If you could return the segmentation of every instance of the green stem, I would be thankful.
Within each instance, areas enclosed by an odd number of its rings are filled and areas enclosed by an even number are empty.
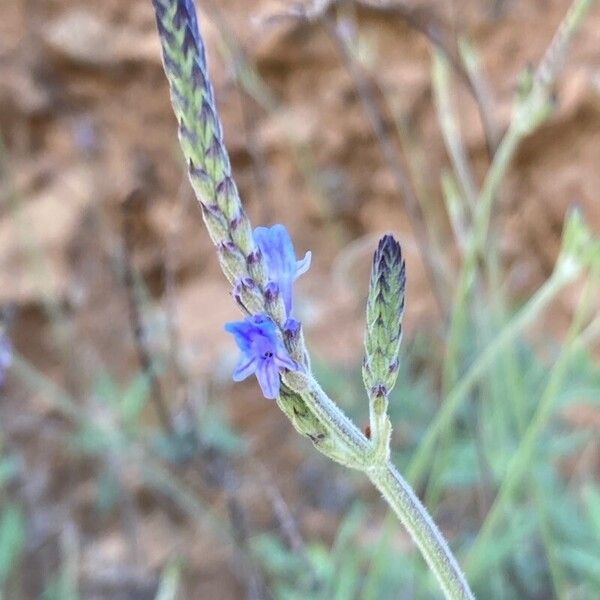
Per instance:
[[[447,60],[441,51],[435,49],[433,54],[432,77],[435,103],[438,114],[438,119],[448,154],[451,160],[454,172],[461,186],[470,217],[476,206],[478,193],[475,181],[463,142],[460,126],[453,101],[450,79],[451,68]],[[466,207],[462,206],[463,212]]]
[[[518,128],[512,125],[501,141],[485,179],[480,195],[474,228],[471,253],[476,256],[485,246],[493,205],[499,189],[517,149],[523,137],[522,131]]]
[[[459,566],[444,538],[427,511],[412,489],[389,460],[378,461],[378,454],[373,445],[333,401],[327,395],[310,375],[303,383],[305,389],[301,389],[302,381],[284,378],[286,383],[302,396],[308,407],[326,428],[332,440],[343,440],[345,448],[341,453],[331,457],[343,463],[346,457],[346,465],[362,470],[382,494],[388,504],[394,511],[413,539],[444,592],[446,598],[453,600],[474,598]],[[327,455],[327,446],[317,443],[317,447]]]
[[[473,387],[480,379],[500,354],[516,337],[550,302],[571,280],[561,269],[553,274],[492,343],[488,345],[477,360],[449,393],[429,428],[408,468],[408,480],[414,484],[421,480],[427,468],[436,441],[440,433],[453,418],[463,401],[467,398]]]
[[[557,31],[533,77],[532,86],[526,96],[519,99],[508,130],[504,136],[497,151],[484,181],[479,200],[475,223],[472,251],[476,255],[482,252],[485,246],[493,205],[501,184],[521,141],[542,123],[551,110],[551,88],[557,77],[571,42],[596,0],[574,0]]]
[[[600,334],[600,318],[596,318],[582,334],[580,332],[587,310],[588,301],[595,286],[595,277],[588,284],[585,296],[575,317],[566,343],[555,365],[547,385],[543,393],[536,411],[509,466],[508,473],[479,533],[471,548],[467,561],[468,568],[475,576],[479,575],[480,551],[489,540],[514,493],[531,464],[531,459],[536,447],[536,443],[551,417],[554,403],[570,367],[571,361],[578,351],[590,341]]]
[[[398,472],[393,464],[389,463],[379,468],[366,470],[366,472],[372,482],[380,492],[414,540],[431,570],[435,575],[447,599],[473,599],[474,597],[462,572],[456,560],[452,554],[444,538],[425,508],[409,485]]]
[[[556,600],[566,600],[566,576],[564,568],[557,559],[556,545],[551,528],[549,511],[547,505],[547,499],[537,473],[532,473],[530,484],[531,493],[540,521],[539,529],[542,543],[544,544],[551,582]],[[510,399],[510,407],[516,426],[519,439],[523,438],[527,428],[527,408],[529,401],[527,394],[528,387],[524,383],[523,379],[527,374],[521,370],[518,354],[518,346],[512,343],[503,356],[503,360],[501,376],[507,384],[506,391]],[[495,254],[490,257],[489,271],[493,289],[500,291],[495,295],[494,310],[497,316],[496,328],[507,320],[507,312],[506,301],[500,283],[498,258]],[[505,399],[504,395],[500,398],[496,398],[496,403],[500,402],[505,408]],[[479,321],[484,324],[485,314]]]

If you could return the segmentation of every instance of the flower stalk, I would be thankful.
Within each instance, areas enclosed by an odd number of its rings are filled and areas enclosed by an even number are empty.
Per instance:
[[[199,29],[193,0],[153,0],[173,107],[178,121],[179,140],[187,163],[190,180],[201,207],[204,220],[217,252],[223,272],[232,285],[234,297],[247,316],[244,320],[227,324],[240,349],[241,357],[233,377],[238,380],[255,373],[265,397],[273,398],[298,432],[309,438],[320,452],[345,466],[363,471],[381,493],[411,535],[447,597],[451,599],[468,599],[474,597],[444,538],[413,491],[389,460],[391,425],[387,412],[389,394],[396,382],[404,303],[405,268],[399,244],[391,235],[382,239],[374,259],[367,314],[363,376],[369,399],[371,437],[365,436],[323,390],[312,374],[300,323],[294,319],[292,289],[295,279],[310,268],[310,254],[297,261],[289,234],[282,225],[253,230],[241,203],[233,178],[213,92],[208,75],[205,49]]]

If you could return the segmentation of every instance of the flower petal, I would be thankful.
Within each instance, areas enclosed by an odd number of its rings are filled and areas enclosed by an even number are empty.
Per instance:
[[[287,369],[291,371],[299,371],[300,369],[298,364],[290,357],[285,349],[280,349],[274,356],[276,364],[279,369],[283,368]]]
[[[256,371],[256,376],[262,391],[265,398],[270,399],[275,399],[279,394],[280,386],[279,371],[274,361],[270,360],[262,360],[260,363]]]
[[[280,223],[269,228],[261,227],[255,229],[253,237],[261,252],[265,261],[269,280],[277,284],[285,305],[288,316],[291,312],[292,306],[292,287],[296,271],[296,258],[291,238],[286,228]]]
[[[312,255],[311,251],[307,251],[303,259],[299,261],[297,261],[296,266],[296,270],[294,279],[300,278],[299,277],[308,271],[311,265]]]
[[[250,320],[246,319],[245,320],[225,323],[224,330],[233,335],[237,345],[244,354],[250,350],[254,330],[257,328]]]
[[[237,382],[241,381],[245,379],[251,375],[256,371],[258,364],[258,359],[253,356],[242,355],[238,364],[232,375],[233,380]]]

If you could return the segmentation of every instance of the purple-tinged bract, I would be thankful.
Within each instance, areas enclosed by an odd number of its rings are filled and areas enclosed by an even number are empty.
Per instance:
[[[307,252],[303,260],[297,261],[292,241],[286,228],[280,223],[269,228],[263,227],[257,227],[254,231],[254,239],[262,254],[267,271],[269,282],[276,285],[284,303],[287,316],[291,316],[293,305],[293,282],[310,268],[311,258],[311,251]]]
[[[266,315],[260,314],[241,321],[232,322],[225,324],[225,330],[232,334],[241,352],[241,356],[233,375],[234,381],[241,381],[255,373],[264,396],[269,399],[274,399],[279,395],[280,387],[280,379],[279,374],[281,369],[296,371],[301,368],[289,355],[283,344],[277,336],[277,331],[274,322]]]

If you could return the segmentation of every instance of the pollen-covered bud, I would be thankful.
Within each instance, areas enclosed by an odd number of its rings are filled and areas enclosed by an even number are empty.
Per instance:
[[[374,256],[366,314],[365,357],[363,364],[363,380],[372,402],[376,402],[379,409],[385,404],[380,398],[386,399],[396,382],[399,366],[398,357],[402,334],[402,320],[404,308],[406,278],[404,261],[399,243],[390,235],[385,235],[381,240]]]

